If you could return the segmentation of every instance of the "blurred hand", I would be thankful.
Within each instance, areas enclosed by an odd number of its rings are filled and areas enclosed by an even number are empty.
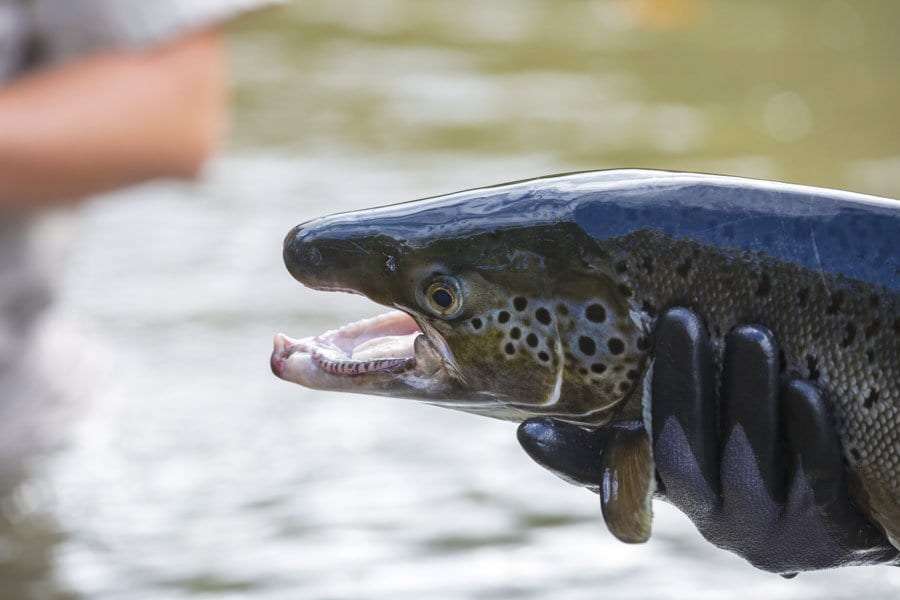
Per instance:
[[[0,88],[0,211],[23,211],[79,200],[85,196],[152,179],[165,177],[194,178],[218,143],[226,120],[225,73],[221,34],[215,29],[194,32],[160,46],[130,51],[111,50],[23,76]]]
[[[716,394],[717,380],[709,342],[699,318],[689,310],[674,308],[660,318],[656,331],[656,356],[652,381],[652,438],[658,485],[657,495],[683,511],[710,543],[739,555],[760,569],[787,575],[802,571],[897,561],[898,552],[877,528],[860,513],[850,500],[840,443],[818,389],[798,379],[779,387],[778,349],[768,330],[751,325],[737,328],[727,336],[721,394]],[[636,426],[634,422],[615,423],[593,431],[550,419],[532,419],[519,425],[519,441],[532,458],[567,481],[593,489],[601,482],[598,456],[614,428]]]

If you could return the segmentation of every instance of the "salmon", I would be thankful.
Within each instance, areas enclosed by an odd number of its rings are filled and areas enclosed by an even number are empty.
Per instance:
[[[782,376],[808,379],[820,386],[830,407],[852,477],[852,499],[898,545],[900,538],[900,291],[900,202],[842,191],[722,176],[641,170],[611,170],[539,178],[316,219],[291,229],[284,242],[284,259],[289,272],[304,285],[321,290],[359,293],[393,310],[385,314],[300,340],[277,334],[270,364],[277,377],[309,387],[407,398],[512,421],[548,415],[590,428],[618,419],[640,419],[653,395],[647,383],[654,359],[653,330],[656,316],[672,305],[688,307],[703,317],[720,362],[724,337],[735,325],[751,323],[768,327],[780,344]],[[641,541],[649,536],[653,461],[646,436],[635,446],[608,449],[603,460],[620,462],[630,503],[622,513],[639,526],[608,523],[623,540]]]

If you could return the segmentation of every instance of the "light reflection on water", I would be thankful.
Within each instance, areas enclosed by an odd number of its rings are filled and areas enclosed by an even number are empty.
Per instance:
[[[311,216],[560,171],[630,165],[728,172],[900,196],[898,120],[897,5],[887,2],[856,5],[840,2],[671,2],[306,2],[246,25],[236,36],[237,146],[211,168],[208,182],[194,186],[151,186],[87,206],[58,312],[93,333],[111,372],[104,392],[70,448],[55,458],[18,500],[20,519],[8,529],[30,541],[0,549],[31,552],[16,580],[89,598],[417,599],[494,598],[890,598],[900,592],[900,575],[889,569],[852,569],[788,581],[760,573],[704,543],[683,518],[660,504],[653,541],[639,548],[618,544],[603,530],[596,498],[544,474],[518,448],[511,425],[402,401],[316,393],[273,379],[267,365],[272,332],[314,332],[379,310],[360,298],[308,292],[291,281],[280,261],[280,241],[289,227]],[[28,597],[7,585],[0,597]]]

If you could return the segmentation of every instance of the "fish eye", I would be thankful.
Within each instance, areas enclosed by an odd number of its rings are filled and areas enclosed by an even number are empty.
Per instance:
[[[459,283],[454,278],[442,276],[431,281],[425,289],[421,299],[424,306],[430,312],[436,316],[444,318],[453,318],[461,312],[462,306],[462,297]]]
[[[453,304],[453,295],[448,289],[441,287],[437,287],[431,291],[431,300],[442,309],[447,309]]]

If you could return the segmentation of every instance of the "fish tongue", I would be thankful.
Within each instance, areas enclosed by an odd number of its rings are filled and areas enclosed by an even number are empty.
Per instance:
[[[388,358],[397,358],[410,357],[414,355],[414,345],[416,337],[422,334],[417,332],[406,335],[385,336],[368,340],[353,349],[351,355],[352,359],[358,361],[364,361]]]

